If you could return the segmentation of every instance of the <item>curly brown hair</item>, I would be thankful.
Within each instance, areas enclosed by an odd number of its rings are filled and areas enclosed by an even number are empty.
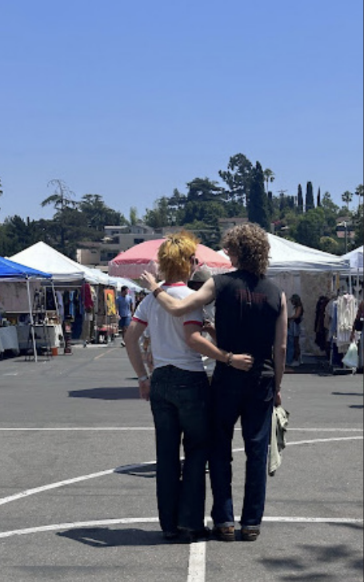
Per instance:
[[[260,276],[264,275],[268,269],[270,245],[268,239],[267,233],[257,224],[249,223],[234,227],[227,232],[223,240],[224,247],[229,251],[238,257],[239,268]]]

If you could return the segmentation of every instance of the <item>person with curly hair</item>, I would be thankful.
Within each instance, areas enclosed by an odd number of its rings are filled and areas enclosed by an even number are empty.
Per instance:
[[[235,541],[235,523],[232,492],[232,443],[235,425],[240,418],[247,457],[245,495],[241,521],[241,532],[243,541],[255,541],[259,535],[265,506],[267,475],[267,462],[273,407],[281,404],[280,388],[285,366],[287,335],[287,310],[285,294],[265,276],[269,262],[269,242],[265,231],[257,225],[249,223],[231,229],[225,236],[224,245],[235,271],[215,276],[207,281],[201,289],[194,294],[179,300],[164,292],[158,291],[155,279],[149,273],[144,273],[143,278],[150,290],[157,293],[157,302],[173,316],[180,317],[215,300],[216,304],[216,339],[218,347],[228,353],[227,361],[218,360],[212,384],[213,438],[210,460],[210,471],[214,502],[212,513],[215,536],[222,541]],[[254,362],[249,370],[236,370],[234,364],[236,354],[251,354]],[[188,345],[197,348],[193,341]]]
[[[197,264],[196,253],[198,241],[191,233],[181,232],[167,237],[160,247],[158,255],[159,269],[165,280],[161,286],[156,285],[154,293],[147,296],[138,307],[125,337],[126,346],[130,360],[138,377],[141,396],[146,400],[150,400],[156,431],[157,459],[157,493],[160,523],[165,538],[170,541],[179,540],[188,542],[203,538],[208,534],[204,526],[206,483],[205,470],[211,438],[210,409],[210,385],[203,364],[201,354],[222,362],[230,362],[236,369],[249,370],[252,364],[251,355],[236,355],[232,361],[228,352],[218,348],[201,335],[203,324],[203,311],[201,307],[176,319],[162,309],[154,297],[161,293],[178,300],[192,296],[195,292],[187,287],[187,283]],[[150,381],[140,349],[139,340],[146,328],[149,329],[154,370]],[[180,459],[180,449],[183,438],[185,460],[182,471]]]

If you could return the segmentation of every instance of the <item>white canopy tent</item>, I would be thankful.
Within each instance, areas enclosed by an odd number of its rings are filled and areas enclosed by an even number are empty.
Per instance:
[[[344,257],[340,257],[287,240],[268,233],[268,237],[271,248],[268,274],[283,272],[300,272],[304,271],[309,272],[322,271],[337,272],[349,272],[350,268],[348,259]],[[223,256],[226,256],[223,250],[218,252]]]
[[[350,262],[350,266],[351,272],[356,275],[359,271],[362,275],[363,273],[363,244],[362,246],[344,255],[343,256],[342,258],[349,261]]]
[[[98,279],[92,272],[92,270],[79,264],[65,256],[43,242],[40,242],[11,257],[11,260],[18,262],[34,269],[41,269],[51,274],[55,283],[68,282],[72,282],[84,280],[92,284],[98,284]]]
[[[284,290],[289,299],[293,293],[297,293],[302,297],[305,311],[302,342],[306,354],[317,354],[321,353],[315,343],[315,319],[317,302],[320,296],[331,296],[335,282],[333,275],[350,275],[350,264],[348,259],[327,253],[292,242],[268,233],[270,248],[270,258],[268,276],[274,280],[280,288]],[[225,254],[223,250],[219,254]]]

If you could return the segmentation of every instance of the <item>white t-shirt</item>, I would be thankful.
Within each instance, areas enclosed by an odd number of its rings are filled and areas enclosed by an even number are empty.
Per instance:
[[[187,345],[184,334],[184,326],[191,324],[203,325],[203,312],[202,308],[181,317],[175,317],[167,313],[161,306],[151,293],[140,303],[134,316],[133,320],[141,323],[149,327],[151,339],[151,345],[155,369],[171,365],[183,370],[203,372],[204,368],[201,355]],[[171,285],[162,285],[163,289],[174,298],[182,299],[195,292],[182,283],[178,283]]]

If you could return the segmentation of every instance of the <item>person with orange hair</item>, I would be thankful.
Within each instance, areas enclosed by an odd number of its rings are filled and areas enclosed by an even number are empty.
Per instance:
[[[203,308],[194,309],[188,315],[175,318],[167,313],[155,299],[161,291],[177,299],[184,299],[195,292],[186,285],[198,263],[196,256],[198,241],[192,233],[182,232],[167,237],[160,247],[158,256],[159,268],[165,282],[144,299],[138,307],[125,337],[126,346],[130,360],[138,377],[141,397],[150,401],[156,430],[157,462],[157,493],[160,523],[165,539],[192,542],[206,537],[209,531],[204,527],[206,484],[205,470],[208,457],[211,437],[210,426],[210,386],[203,364],[201,354],[231,365],[241,370],[249,370],[254,360],[248,355],[237,355],[231,363],[231,355],[217,347],[201,335],[203,324]],[[148,325],[150,333],[154,366],[154,370],[150,381],[144,365],[138,341]],[[183,438],[185,461],[182,469],[180,459],[180,449]]]

